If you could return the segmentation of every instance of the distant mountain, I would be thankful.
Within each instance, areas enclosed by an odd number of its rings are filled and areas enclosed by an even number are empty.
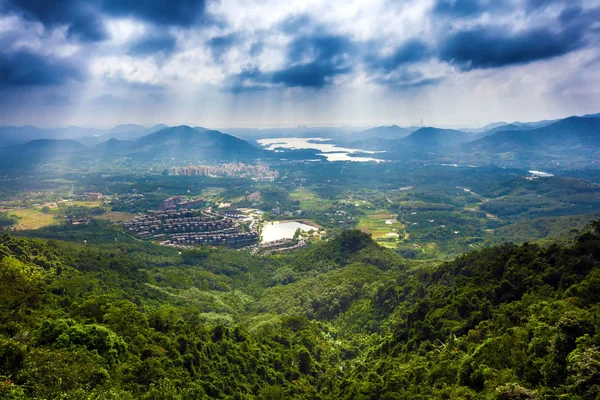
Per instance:
[[[503,130],[512,130],[511,126],[512,127],[518,126],[524,129],[529,128],[537,128],[549,125],[558,121],[558,120],[548,120],[529,122],[525,122],[515,121],[511,123],[505,122],[504,121],[492,123],[479,128],[463,128],[458,130],[470,133],[480,134],[482,137],[487,136],[483,133],[490,132],[497,132]],[[502,127],[507,127],[506,129],[502,129]]]
[[[462,128],[458,130],[469,133],[477,133],[477,134],[492,130],[493,129],[503,126],[509,125],[509,123],[507,122],[501,121],[503,122],[499,122],[491,123],[482,127],[474,128]]]
[[[117,138],[121,140],[133,140],[145,135],[168,127],[167,125],[159,124],[152,127],[146,127],[134,124],[126,124],[124,125],[118,125],[109,129],[100,129],[75,126],[71,126],[55,128],[41,128],[33,126],[10,126],[0,127],[0,146],[8,146],[24,144],[34,140],[43,139],[75,139],[87,145],[91,146],[107,140],[111,138]]]
[[[482,131],[486,131],[497,128],[503,126],[510,125],[506,122],[501,121],[503,122],[498,122],[489,124],[481,128]]]
[[[595,113],[597,114],[587,114],[582,117],[586,118],[600,118],[600,113]]]
[[[82,151],[86,151],[87,147],[75,140],[69,139],[38,139],[23,145],[12,147],[19,151],[28,153],[47,152],[52,152],[62,154]]]
[[[345,138],[355,134],[361,130],[361,128],[341,126],[343,127],[301,127],[291,128],[268,128],[262,129],[240,128],[224,128],[219,130],[225,133],[233,135],[249,141],[253,141],[270,138],[288,138],[292,137],[311,138]]]
[[[161,123],[162,124],[158,124],[146,129],[146,132],[149,133],[157,132],[157,131],[169,128],[169,126]]]
[[[22,145],[9,146],[0,148],[0,165],[4,168],[23,168],[34,167],[41,164],[62,160],[69,161],[83,157],[89,154],[89,149],[81,143],[71,139],[38,139]]]
[[[265,153],[242,139],[213,130],[203,129],[198,130],[187,126],[180,126],[171,128],[162,129],[144,136],[134,141],[121,140],[113,138],[89,148],[78,141],[70,139],[42,139],[34,140],[24,144],[0,147],[0,166],[6,170],[10,169],[27,170],[43,164],[60,162],[70,165],[92,161],[101,163],[125,157],[140,163],[154,161],[175,161],[179,162],[208,160],[212,161],[247,160],[263,157]]]
[[[201,128],[197,129],[183,125],[164,129],[149,134],[131,142],[113,139],[95,146],[96,152],[114,156],[120,156],[124,155],[141,160],[157,160],[176,159],[181,161],[186,160],[226,160],[259,158],[263,152],[242,139],[218,131]]]
[[[357,132],[335,135],[332,141],[337,145],[343,147],[359,148],[365,150],[375,150],[386,149],[388,146],[393,145],[395,140],[401,139],[407,137],[415,131],[419,129],[418,127],[400,127],[396,125],[389,126],[380,126]]]
[[[135,149],[135,142],[131,141],[124,141],[112,138],[104,142],[100,143],[94,147],[94,151],[98,154],[103,154],[106,156],[111,156],[116,155],[120,156],[121,154]]]
[[[555,123],[561,120],[562,119],[557,119],[553,120],[547,120],[528,122],[524,122],[516,121],[511,124],[515,125],[521,125],[533,128],[539,128],[547,126]]]
[[[540,128],[528,130],[501,131],[467,144],[466,149],[470,151],[493,153],[516,152],[547,152],[552,151],[562,153],[581,153],[600,150],[600,118],[570,117]]]
[[[488,136],[492,135],[498,132],[515,131],[526,131],[531,130],[536,128],[529,125],[522,123],[514,123],[503,125],[501,125],[491,129],[475,135],[472,140],[476,140]]]
[[[416,147],[434,149],[442,147],[456,146],[467,142],[473,139],[473,135],[462,131],[450,129],[443,129],[431,127],[427,127],[417,130],[401,141],[403,145]]]
[[[164,129],[168,128],[169,126],[162,124],[158,124],[151,127],[142,126],[137,124],[122,124],[114,127],[109,130],[107,134],[128,134],[139,133],[140,135],[144,135]]]
[[[116,133],[135,132],[146,132],[147,128],[143,126],[135,124],[122,124],[114,127],[108,132],[112,133]]]
[[[39,128],[32,126],[23,126],[19,127],[11,126],[6,126],[4,127],[0,127],[0,146],[7,146],[26,143],[32,140],[39,139],[43,137],[46,134],[44,129]]]
[[[417,130],[405,138],[395,139],[385,139],[377,138],[355,141],[349,144],[351,148],[366,150],[383,151],[384,153],[378,154],[378,158],[383,158],[393,160],[399,159],[404,160],[408,158],[423,160],[430,160],[439,159],[447,162],[447,157],[460,150],[461,145],[475,138],[476,134],[468,133],[457,130],[426,127]]]
[[[18,127],[14,126],[8,126],[4,127],[0,127],[0,146],[7,146],[24,144],[34,140],[43,139],[75,139],[81,136],[89,136],[101,134],[103,131],[92,128],[86,128],[74,126],[46,129],[33,126],[22,126]]]
[[[367,150],[373,150],[380,151],[385,150],[389,151],[394,149],[398,147],[402,140],[403,139],[393,139],[373,138],[370,139],[364,139],[353,141],[351,141],[348,143],[337,141],[336,140],[336,144],[346,146],[350,148],[356,149]]]
[[[160,124],[150,127],[145,127],[133,124],[128,124],[124,125],[119,125],[113,128],[107,133],[100,135],[77,138],[79,140],[87,145],[92,146],[96,145],[111,139],[117,139],[123,141],[131,141],[151,133],[168,128],[168,126],[164,124]]]
[[[389,126],[380,126],[372,128],[353,134],[353,137],[360,139],[376,138],[385,139],[395,139],[407,137],[407,136],[419,129],[416,127],[400,127],[396,125]]]

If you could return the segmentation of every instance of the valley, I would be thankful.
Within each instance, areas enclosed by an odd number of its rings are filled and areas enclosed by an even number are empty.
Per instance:
[[[0,393],[14,399],[95,396],[90,398],[190,398],[506,398],[516,391],[533,399],[578,393],[585,399],[597,389],[585,380],[598,373],[585,360],[596,360],[595,286],[600,212],[600,176],[594,164],[550,163],[513,158],[514,163],[476,162],[455,152],[468,143],[455,135],[481,135],[448,130],[373,129],[367,135],[384,135],[381,140],[407,140],[398,152],[374,138],[360,145],[345,144],[338,132],[325,142],[271,134],[261,146],[214,131],[164,127],[128,142],[99,143],[106,153],[67,141],[25,144],[17,164],[4,167],[0,181],[0,340],[0,365],[8,374]],[[426,135],[435,135],[435,148],[429,150]],[[232,142],[240,147],[224,156]]]
[[[0,0],[0,400],[600,400],[600,47],[600,0],[242,0]]]

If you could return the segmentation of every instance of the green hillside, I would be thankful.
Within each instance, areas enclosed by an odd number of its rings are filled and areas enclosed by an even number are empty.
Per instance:
[[[407,260],[373,242],[368,234],[349,230],[337,237],[289,254],[262,259],[240,251],[209,249],[183,252],[135,243],[121,243],[105,247],[4,236],[0,237],[0,348],[0,398],[75,399],[188,399],[193,398],[262,399],[526,399],[549,398],[594,399],[600,392],[600,324],[597,293],[600,289],[600,222],[569,246],[503,245],[473,252],[438,266]]]

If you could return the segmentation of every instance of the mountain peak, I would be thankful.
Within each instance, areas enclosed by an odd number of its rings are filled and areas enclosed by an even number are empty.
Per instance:
[[[121,124],[114,127],[109,131],[112,133],[116,133],[135,132],[143,132],[147,129],[143,126],[135,124]]]
[[[472,135],[466,133],[462,131],[451,129],[444,129],[432,127],[423,127],[414,132],[403,140],[405,143],[418,146],[434,147],[445,146],[452,146],[467,142],[472,139]]]

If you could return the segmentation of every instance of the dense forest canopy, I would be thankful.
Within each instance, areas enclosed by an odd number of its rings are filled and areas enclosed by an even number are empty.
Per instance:
[[[600,290],[600,220],[569,245],[506,244],[469,253],[449,262],[426,268],[374,243],[370,236],[358,231],[346,231],[334,238],[288,254],[259,258],[244,252],[222,249],[205,249],[182,252],[135,243],[119,243],[109,247],[1,235],[0,240],[0,371],[4,382],[0,387],[1,398],[144,399],[233,398],[410,399],[422,398],[521,399],[556,398],[595,399],[600,393],[600,325],[597,294]]]

